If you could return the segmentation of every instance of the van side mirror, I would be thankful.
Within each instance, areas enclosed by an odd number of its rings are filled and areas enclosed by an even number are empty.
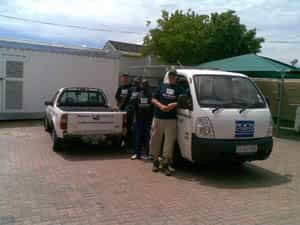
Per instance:
[[[265,96],[266,101],[269,107],[272,105],[270,105],[270,101],[269,97],[267,97]]]
[[[179,94],[178,101],[178,106],[179,108],[192,110],[192,104],[191,97],[185,94],[181,94],[180,96]]]
[[[47,106],[52,106],[53,105],[52,101],[45,101],[44,105],[45,104]]]

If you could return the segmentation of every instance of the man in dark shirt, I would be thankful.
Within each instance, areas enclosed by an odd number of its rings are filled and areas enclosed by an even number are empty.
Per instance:
[[[154,158],[153,167],[152,171],[156,173],[159,169],[159,157],[161,154],[161,149],[163,138],[164,136],[163,151],[163,158],[162,164],[166,175],[170,176],[172,171],[171,165],[173,161],[173,152],[177,134],[176,126],[177,127],[176,117],[177,99],[179,95],[179,91],[176,85],[177,78],[177,74],[176,70],[170,70],[168,73],[169,82],[161,84],[157,91],[153,96],[152,101],[155,107],[154,113],[154,117],[152,125],[151,148],[151,152]]]
[[[126,108],[129,102],[130,94],[130,90],[131,86],[129,80],[129,75],[127,74],[123,74],[121,77],[121,81],[122,83],[117,90],[115,97],[119,110],[124,111]]]
[[[149,85],[147,80],[143,80],[142,83],[141,90],[136,98],[135,104],[136,126],[135,135],[136,133],[135,148],[135,154],[130,158],[133,159],[140,159],[142,147],[144,147],[146,152],[147,156],[149,156],[149,147],[150,131],[153,113],[153,107],[151,103],[151,98],[152,96],[150,90]]]
[[[136,102],[137,97],[139,94],[141,90],[141,79],[137,77],[135,78],[134,78],[132,86],[130,88],[130,92],[129,103],[131,110],[135,110],[134,109]]]
[[[116,93],[115,97],[117,104],[118,107],[120,111],[124,111],[127,112],[127,125],[126,130],[127,128],[126,136],[124,141],[122,144],[122,146],[127,145],[129,144],[131,139],[132,139],[131,131],[132,121],[131,115],[129,111],[129,105],[131,93],[131,86],[129,80],[129,75],[125,73],[125,74],[122,75],[121,80],[122,84],[119,87]]]
[[[135,113],[136,101],[137,97],[140,92],[141,88],[141,82],[140,78],[136,77],[133,81],[131,86],[129,90],[129,94],[128,103],[125,110],[126,110],[127,114],[127,123],[128,127],[127,131],[128,135],[127,142],[128,145],[132,146],[134,142],[135,124]]]

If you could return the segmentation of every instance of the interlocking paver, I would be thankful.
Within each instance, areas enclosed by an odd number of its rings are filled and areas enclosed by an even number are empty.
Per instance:
[[[280,139],[275,139],[274,151],[269,160],[247,164],[241,169],[199,168],[191,166],[179,169],[174,176],[168,177],[160,173],[151,173],[151,163],[140,161],[130,161],[128,153],[101,147],[93,148],[87,145],[78,149],[73,146],[68,146],[68,153],[58,154],[52,151],[50,137],[38,123],[27,122],[19,127],[17,123],[7,123],[0,125],[0,224],[29,225],[39,224],[48,225],[88,225],[101,224],[108,225],[125,224],[148,225],[152,224],[165,225],[221,224],[226,225],[247,224],[252,225],[259,224],[300,224],[300,195],[299,191],[300,181],[300,142]]]

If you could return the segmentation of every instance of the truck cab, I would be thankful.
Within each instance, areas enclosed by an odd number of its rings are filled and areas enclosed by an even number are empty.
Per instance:
[[[246,161],[263,160],[268,158],[272,150],[273,143],[272,132],[273,128],[272,123],[272,119],[268,104],[262,93],[252,80],[242,74],[211,70],[178,69],[178,87],[184,90],[183,95],[179,96],[178,100],[177,115],[177,139],[180,151],[182,157],[192,162],[225,161],[231,161],[241,164]],[[167,74],[164,81],[167,82]]]

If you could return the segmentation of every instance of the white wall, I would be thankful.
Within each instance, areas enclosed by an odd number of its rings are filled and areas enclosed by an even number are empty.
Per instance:
[[[4,55],[4,60],[6,57],[5,55],[20,55],[27,56],[24,63],[23,96],[23,112],[43,112],[45,108],[44,103],[45,100],[50,100],[57,89],[67,86],[79,86],[101,88],[107,93],[110,103],[114,103],[114,95],[118,85],[119,63],[118,59],[81,56],[74,55],[43,52],[37,52],[25,50],[18,50],[10,49],[8,50],[0,49],[0,54]]]

